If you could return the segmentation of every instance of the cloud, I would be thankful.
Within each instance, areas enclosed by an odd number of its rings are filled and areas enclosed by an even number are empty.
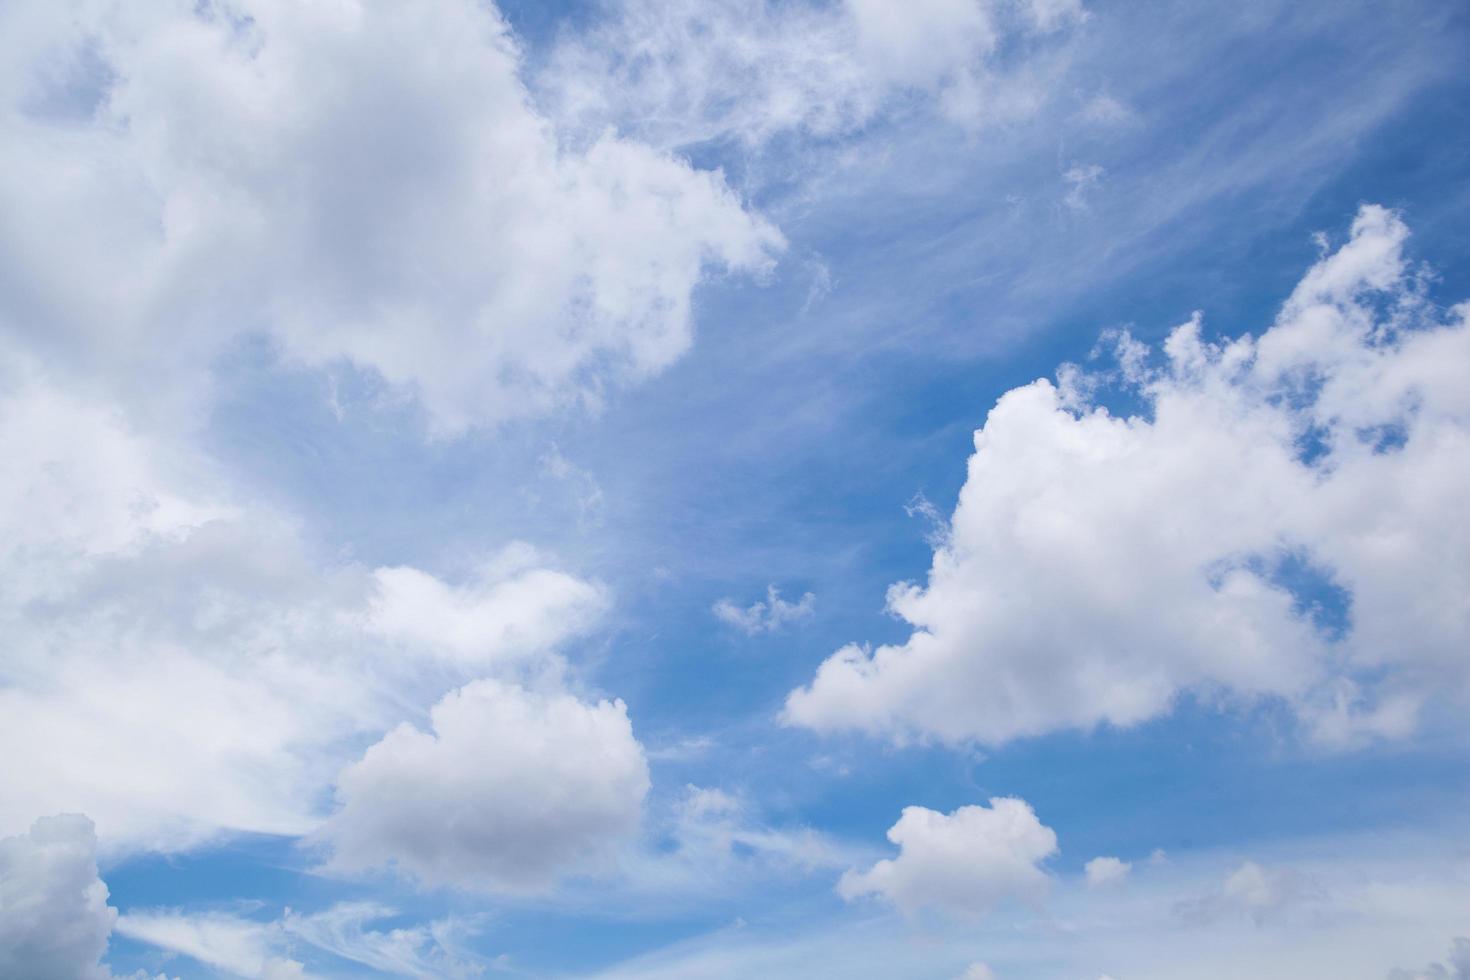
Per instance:
[[[0,476],[0,621],[8,645],[0,676],[0,745],[17,746],[0,787],[0,833],[22,831],[38,813],[86,811],[109,849],[177,849],[231,830],[300,835],[316,827],[331,782],[362,744],[475,675],[554,677],[563,670],[556,646],[593,625],[607,602],[601,588],[548,567],[544,558],[520,546],[490,557],[465,583],[449,583],[413,567],[373,568],[318,556],[288,514],[240,500],[218,468],[174,441],[142,430],[106,402],[73,393],[20,358],[0,356],[0,434],[11,463]]]
[[[933,100],[944,115],[969,126],[1030,114],[1041,97],[1032,78],[1000,69],[993,56],[1004,41],[1054,33],[1084,18],[1079,2],[998,3],[987,0],[920,0],[900,7],[880,0],[774,3],[763,0],[719,0],[713,3],[626,0],[598,27],[564,41],[537,80],[537,89],[555,108],[555,114],[594,134],[611,124],[663,145],[677,146],[713,140],[731,140],[752,149],[791,132],[822,139],[847,135],[909,99]]]
[[[547,889],[559,875],[604,856],[636,831],[649,781],[647,764],[621,701],[589,704],[563,693],[542,694],[489,679],[475,681],[447,695],[430,711],[431,733],[405,724],[392,731],[340,774],[337,791],[341,806],[321,831],[333,850],[332,868],[350,872],[388,865],[429,885],[451,885],[505,892],[529,892]]]
[[[1098,888],[1119,884],[1128,877],[1132,869],[1131,863],[1112,857],[1103,856],[1095,858],[1087,862],[1084,869],[1088,888]]]
[[[1448,961],[1444,963],[1433,963],[1421,970],[1394,969],[1389,975],[1388,980],[1470,980],[1470,940],[1462,937],[1454,940]]]
[[[586,632],[605,610],[609,601],[601,588],[557,570],[533,566],[538,557],[533,551],[517,547],[486,569],[478,581],[454,587],[414,567],[379,568],[372,573],[376,590],[367,616],[372,632],[417,647],[476,664],[543,653],[566,636]]]
[[[319,912],[305,915],[288,911],[281,922],[281,930],[288,937],[341,958],[390,974],[417,977],[455,978],[480,976],[484,973],[481,958],[464,948],[463,940],[475,931],[473,922],[453,917],[435,920],[426,924],[395,927],[387,930],[366,928],[367,924],[398,916],[397,910],[380,904],[354,902],[341,903]]]
[[[997,980],[995,972],[985,963],[977,962],[969,965],[957,980]]]
[[[1219,889],[1179,904],[1175,910],[1181,918],[1194,923],[1205,923],[1233,916],[1245,916],[1258,925],[1276,921],[1289,910],[1306,903],[1320,901],[1326,897],[1321,888],[1308,876],[1294,869],[1265,867],[1253,861],[1246,861],[1230,874]]]
[[[1056,876],[1042,915],[996,913],[986,918],[930,916],[918,931],[904,917],[851,910],[790,928],[789,917],[753,918],[740,928],[716,928],[596,972],[604,980],[673,980],[677,978],[841,976],[845,978],[960,977],[969,964],[983,961],[1000,977],[1187,977],[1191,980],[1237,980],[1242,977],[1356,977],[1388,980],[1392,969],[1406,962],[1406,951],[1424,950],[1423,960],[1463,926],[1470,890],[1461,853],[1463,833],[1452,820],[1429,836],[1421,829],[1375,827],[1347,835],[1321,835],[1278,841],[1257,861],[1267,872],[1290,868],[1315,884],[1322,896],[1288,908],[1258,925],[1241,906],[1210,920],[1180,920],[1180,897],[1221,895],[1225,880],[1245,862],[1239,853],[1189,850],[1124,887],[1102,894],[1087,888],[1082,876]]]
[[[722,621],[748,635],[777,632],[790,623],[810,617],[814,613],[815,597],[811,592],[804,593],[799,601],[793,603],[781,599],[779,591],[773,584],[767,588],[767,599],[742,608],[729,598],[723,598],[716,602],[712,611]]]
[[[1402,255],[1408,229],[1394,212],[1366,205],[1354,220],[1349,241],[1310,269],[1264,334],[1208,343],[1197,315],[1168,335],[1159,367],[1145,345],[1120,334],[1112,372],[1066,367],[1057,385],[1043,379],[1004,394],[978,432],[965,486],[924,586],[902,582],[889,589],[888,608],[915,628],[906,643],[869,650],[849,645],[825,660],[809,686],[790,693],[784,719],[820,731],[861,730],[891,737],[990,742],[1103,723],[1127,726],[1161,715],[1186,691],[1208,700],[1281,698],[1293,705],[1312,734],[1332,744],[1407,734],[1426,700],[1456,705],[1470,695],[1470,671],[1462,654],[1470,639],[1470,526],[1456,519],[1470,468],[1470,398],[1460,370],[1470,359],[1470,306],[1441,313],[1424,299],[1419,280]],[[1138,401],[1140,414],[1119,417],[1093,401],[1110,388]]]
[[[99,877],[96,859],[97,840],[92,822],[82,815],[68,814],[37,819],[26,834],[0,839],[0,976],[44,980],[105,980],[113,975],[99,963],[118,912],[107,905],[108,889]]]
[[[271,925],[222,914],[193,915],[142,912],[129,914],[118,920],[117,932],[130,939],[188,956],[202,963],[236,976],[262,980],[282,980],[304,976],[301,963],[271,955]]]
[[[241,336],[266,336],[298,362],[326,366],[349,362],[419,400],[440,433],[600,401],[607,389],[655,374],[683,354],[692,336],[692,291],[711,272],[761,273],[784,245],[778,230],[746,210],[721,177],[634,141],[605,136],[571,150],[532,105],[519,77],[521,55],[493,4],[451,0],[413,14],[390,3],[310,7],[259,0],[228,0],[204,5],[72,3],[6,9],[0,28],[7,70],[0,80],[0,138],[9,149],[0,176],[0,203],[9,217],[0,233],[0,325],[59,363],[102,376],[134,399],[198,397],[180,387]],[[68,63],[92,65],[81,73],[54,70]]]
[[[287,910],[280,918],[265,920],[249,919],[226,913],[192,913],[176,910],[133,911],[118,920],[117,932],[131,939],[186,956],[227,973],[252,980],[292,980],[309,976],[304,965],[286,955],[293,949],[307,948],[387,974],[420,978],[465,978],[484,974],[480,958],[462,948],[461,941],[472,929],[471,923],[455,917],[376,930],[367,925],[399,916],[397,909],[374,903],[344,902],[310,914]]]
[[[1096,187],[1106,173],[1104,168],[1095,164],[1075,164],[1062,174],[1063,182],[1069,185],[1069,189],[1063,200],[1068,207],[1077,211],[1085,210],[1089,207],[1088,198],[1089,192]]]
[[[710,869],[749,858],[767,866],[809,869],[833,866],[842,858],[835,845],[822,835],[807,829],[783,829],[767,826],[754,818],[748,800],[719,789],[687,785],[683,796],[676,803],[671,836],[675,846],[673,857],[694,870],[707,874]]]
[[[843,875],[837,890],[847,901],[874,894],[895,905],[907,915],[931,908],[962,917],[981,918],[1008,898],[1034,903],[1046,896],[1051,880],[1039,863],[1057,852],[1056,833],[1040,823],[1030,806],[1016,798],[992,798],[988,806],[962,806],[949,815],[918,806],[908,806],[886,836],[901,850],[897,858],[881,860],[865,872],[851,870]]]

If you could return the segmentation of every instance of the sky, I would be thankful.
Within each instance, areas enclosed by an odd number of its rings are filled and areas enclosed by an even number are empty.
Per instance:
[[[1094,0],[312,0],[10,0],[0,4],[0,945],[0,979],[81,980],[376,978],[931,978],[935,980],[1470,979],[1470,142],[1470,10],[1453,2],[1207,4]]]

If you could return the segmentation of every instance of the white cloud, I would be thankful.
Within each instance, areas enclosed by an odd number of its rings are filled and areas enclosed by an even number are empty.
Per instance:
[[[1165,713],[1183,691],[1209,698],[1287,698],[1317,736],[1332,742],[1405,734],[1425,700],[1460,703],[1469,695],[1470,527],[1456,518],[1470,473],[1470,389],[1462,381],[1470,355],[1470,306],[1440,314],[1425,302],[1401,251],[1408,231],[1394,212],[1366,205],[1354,221],[1350,241],[1310,269],[1266,332],[1216,344],[1204,341],[1198,316],[1175,330],[1164,344],[1165,365],[1155,369],[1144,346],[1123,336],[1115,374],[1062,371],[1060,387],[1042,379],[1003,395],[977,434],[966,483],[925,586],[901,582],[889,590],[889,609],[915,627],[907,643],[871,650],[847,646],[822,663],[812,684],[787,698],[786,720],[824,731],[855,729],[888,735],[990,743],[1067,728],[1133,724]],[[1145,414],[1118,418],[1091,400],[1110,383],[1142,401]],[[1317,619],[1337,592],[1346,601],[1342,624]]]
[[[100,965],[117,912],[107,904],[108,890],[98,875],[96,856],[97,841],[92,823],[81,815],[70,814],[37,819],[26,834],[0,839],[0,976],[41,980],[103,980],[112,974]]]
[[[596,973],[601,980],[684,980],[688,978],[836,976],[877,980],[895,977],[958,977],[975,961],[989,965],[999,977],[1122,978],[1237,980],[1242,977],[1390,979],[1393,968],[1426,960],[1443,950],[1444,937],[1462,934],[1470,887],[1459,824],[1447,818],[1436,832],[1380,827],[1344,836],[1314,834],[1269,845],[1256,857],[1265,870],[1290,868],[1318,885],[1321,896],[1257,923],[1242,907],[1210,919],[1181,919],[1177,907],[1182,896],[1220,895],[1225,880],[1244,862],[1239,852],[1179,851],[1168,865],[1154,868],[1125,888],[1102,894],[1086,887],[1082,876],[1057,876],[1042,915],[1027,908],[1000,909],[985,919],[928,917],[917,932],[913,922],[891,914],[843,914],[790,929],[788,919],[776,916],[682,940]],[[1432,973],[1422,980],[1450,980]]]
[[[997,980],[997,975],[987,964],[978,962],[970,964],[957,980]]]
[[[962,806],[949,815],[916,806],[907,807],[886,836],[901,849],[897,858],[881,860],[865,872],[847,871],[837,889],[847,900],[877,894],[909,915],[930,908],[965,917],[983,917],[1008,898],[1037,903],[1049,890],[1050,878],[1038,864],[1057,852],[1056,833],[1040,823],[1030,806],[1020,799],[992,798],[989,806]]]
[[[333,848],[332,868],[356,871],[389,865],[430,885],[452,885],[522,893],[545,889],[561,874],[604,856],[636,831],[649,781],[647,764],[621,701],[589,704],[563,693],[541,694],[493,680],[478,680],[449,694],[431,710],[432,733],[405,724],[392,731],[338,777],[339,808],[321,831]]]
[[[132,913],[119,919],[116,930],[120,935],[188,956],[202,963],[241,977],[275,980],[300,974],[300,964],[270,955],[272,927],[268,924],[220,914],[190,916],[177,913],[145,913]]]
[[[879,0],[776,3],[760,0],[675,3],[625,0],[605,22],[587,34],[566,39],[537,84],[561,118],[579,120],[581,130],[596,133],[611,124],[668,146],[711,140],[735,140],[753,148],[790,131],[823,138],[849,134],[909,97],[932,98],[946,115],[968,126],[1028,114],[1042,97],[1034,79],[998,69],[992,56],[1003,39],[1056,31],[1083,19],[1081,5],[1073,1],[1015,4],[977,0],[919,0],[901,6]]]
[[[747,855],[766,866],[789,867],[808,869],[833,866],[842,858],[833,843],[818,833],[805,829],[780,829],[764,825],[754,817],[747,799],[718,789],[689,785],[675,807],[672,835],[675,846],[672,858],[688,867],[707,876],[711,869],[734,862],[740,855]]]
[[[455,917],[386,929],[367,928],[369,924],[398,916],[397,909],[372,903],[347,902],[311,914],[287,910],[279,919],[249,919],[226,913],[189,913],[177,910],[131,912],[118,920],[117,932],[136,941],[152,945],[248,980],[292,980],[309,976],[303,964],[287,954],[305,947],[388,974],[419,978],[457,978],[483,975],[481,959],[462,948],[461,941],[472,929],[470,924]]]
[[[9,217],[0,231],[0,326],[73,367],[101,374],[139,398],[183,397],[178,387],[242,334],[264,334],[305,363],[328,365],[346,359],[420,399],[440,432],[599,400],[606,387],[645,378],[680,357],[691,340],[691,291],[713,269],[761,272],[783,244],[779,231],[746,211],[721,178],[632,141],[604,136],[575,151],[563,147],[552,123],[533,108],[519,78],[519,53],[494,5],[454,0],[412,12],[392,4],[303,5],[263,0],[225,0],[210,4],[78,2],[8,7],[0,17],[0,139],[8,148],[0,176],[0,203]]]
[[[1084,868],[1088,887],[1093,888],[1105,887],[1121,883],[1128,877],[1132,869],[1131,863],[1109,856],[1100,856],[1087,862]]]
[[[0,744],[11,747],[5,781],[0,781],[0,832],[19,832],[38,814],[78,810],[96,820],[105,848],[178,848],[229,830],[300,835],[317,825],[326,788],[362,743],[475,673],[559,674],[558,643],[590,627],[606,602],[601,589],[545,566],[545,560],[520,547],[491,559],[468,584],[451,585],[414,568],[373,569],[316,557],[287,515],[240,503],[207,461],[136,428],[105,404],[64,393],[51,378],[16,359],[0,358],[0,433],[11,462],[0,478],[0,620],[8,647],[0,673]]]
[[[371,630],[414,647],[442,653],[470,663],[484,663],[545,652],[568,634],[585,632],[605,610],[608,601],[602,589],[562,572],[543,567],[514,567],[538,559],[534,552],[523,552],[508,569],[503,560],[486,569],[480,580],[456,588],[418,569],[407,567],[379,568],[372,574],[376,588],[368,617]]]
[[[815,607],[815,594],[806,592],[796,603],[781,599],[779,591],[774,585],[769,585],[766,600],[756,602],[747,607],[741,607],[730,598],[723,598],[716,602],[712,611],[722,621],[748,635],[777,632],[788,624],[810,617]]]

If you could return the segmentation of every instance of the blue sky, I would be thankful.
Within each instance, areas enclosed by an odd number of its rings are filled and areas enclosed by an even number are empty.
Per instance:
[[[1470,704],[1470,404],[1464,395],[1470,290],[1470,18],[1455,4],[1115,4],[1092,0],[732,0],[286,4],[225,0],[209,4],[16,3],[1,10],[0,431],[11,465],[0,479],[0,612],[8,639],[0,667],[0,975],[22,977],[917,977],[950,978],[1349,977],[1395,980],[1470,977],[1470,747],[1463,719]]]

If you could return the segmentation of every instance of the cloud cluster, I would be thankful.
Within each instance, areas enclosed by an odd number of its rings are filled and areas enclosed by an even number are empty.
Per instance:
[[[1069,728],[1134,724],[1165,713],[1180,695],[1288,700],[1318,737],[1337,743],[1410,732],[1425,701],[1461,704],[1470,692],[1470,526],[1458,518],[1470,472],[1469,306],[1441,312],[1429,303],[1402,252],[1408,229],[1393,211],[1366,205],[1354,220],[1349,241],[1311,267],[1265,333],[1214,343],[1205,339],[1198,315],[1170,333],[1161,363],[1127,334],[1118,337],[1114,372],[1063,368],[1058,385],[1042,379],[1003,395],[976,436],[966,483],[924,586],[902,582],[889,590],[888,608],[915,628],[907,642],[875,649],[846,646],[824,662],[810,685],[790,693],[785,719],[821,731],[860,730],[894,737],[992,743]],[[1116,416],[1096,401],[1111,387],[1137,402],[1139,414]]]
[[[910,915],[929,908],[965,918],[981,918],[1007,899],[1037,903],[1050,889],[1050,878],[1039,864],[1057,852],[1056,834],[1040,822],[1027,802],[1013,798],[992,798],[987,806],[962,806],[949,815],[918,806],[905,807],[899,820],[886,835],[901,851],[896,858],[881,860],[866,871],[849,870],[839,881],[838,894],[849,900],[869,895],[879,896]]]
[[[362,744],[458,684],[485,674],[549,683],[563,672],[556,646],[592,626],[607,603],[602,588],[556,570],[524,546],[494,556],[464,582],[449,583],[413,567],[373,568],[316,556],[289,516],[239,500],[208,460],[137,428],[103,403],[65,389],[21,358],[0,359],[0,430],[12,462],[0,476],[0,610],[8,650],[0,674],[0,744],[16,747],[0,790],[0,829],[16,833],[41,813],[87,812],[110,848],[177,848],[229,830],[301,835],[319,824],[325,791]]]
[[[629,0],[596,29],[565,41],[538,80],[538,89],[560,116],[587,132],[598,132],[611,123],[659,144],[678,146],[710,140],[730,140],[753,147],[789,133],[828,138],[852,133],[908,96],[936,100],[944,114],[968,125],[1030,113],[1041,94],[1029,79],[1009,76],[998,63],[997,51],[1005,42],[1031,41],[1073,25],[1085,17],[1080,0],[921,0],[899,6],[880,0],[842,0],[836,3],[735,0],[660,2]]]
[[[25,834],[0,839],[0,976],[41,980],[108,980],[113,974],[99,964],[118,912],[107,905],[108,889],[99,877],[96,856],[97,841],[92,823],[83,816],[73,814],[39,818]]]
[[[656,373],[683,353],[691,339],[691,292],[710,270],[764,271],[783,244],[779,231],[746,211],[721,178],[637,142],[607,136],[571,151],[530,101],[519,77],[520,55],[498,11],[490,4],[453,0],[415,11],[371,0],[313,7],[267,0],[222,0],[206,4],[71,2],[7,6],[0,14],[0,140],[9,148],[1,172],[0,327],[81,370],[101,372],[133,396],[167,394],[243,335],[264,335],[304,363],[351,362],[421,400],[434,427],[445,432],[599,399],[604,388]]]
[[[586,867],[636,830],[649,781],[647,763],[621,701],[588,704],[564,693],[542,694],[489,679],[473,682],[446,696],[431,710],[432,733],[404,724],[390,732],[340,775],[337,788],[341,806],[322,829],[333,846],[335,868],[355,871],[389,864],[430,885],[460,885],[514,893],[545,889],[567,868]]]
[[[453,0],[416,12],[375,0],[309,7],[269,0],[131,3],[72,1],[0,9],[0,211],[0,432],[11,463],[0,477],[0,624],[8,643],[0,674],[0,746],[29,745],[0,784],[0,833],[22,830],[37,814],[81,810],[96,821],[106,849],[179,849],[230,831],[301,835],[320,829],[338,774],[342,808],[326,836],[341,867],[392,864],[425,879],[519,889],[543,883],[636,826],[648,769],[621,705],[569,696],[558,646],[593,627],[610,602],[606,591],[517,546],[455,581],[406,564],[377,568],[327,556],[290,513],[248,499],[196,443],[211,374],[245,338],[262,338],[299,363],[368,372],[417,402],[440,434],[599,400],[606,389],[662,370],[690,344],[692,292],[713,271],[764,272],[784,245],[779,231],[745,208],[721,177],[644,143],[606,135],[570,146],[520,81],[521,55],[493,4]],[[485,806],[491,821],[423,849],[444,816]],[[437,778],[434,810],[397,810],[413,780]],[[432,734],[397,726],[434,705]]]

